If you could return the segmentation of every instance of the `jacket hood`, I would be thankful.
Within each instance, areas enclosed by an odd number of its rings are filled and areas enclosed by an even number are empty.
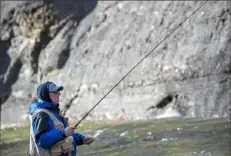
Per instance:
[[[49,86],[50,82],[46,82],[42,84],[37,88],[37,97],[43,101],[50,102],[51,102],[51,100],[49,94]]]

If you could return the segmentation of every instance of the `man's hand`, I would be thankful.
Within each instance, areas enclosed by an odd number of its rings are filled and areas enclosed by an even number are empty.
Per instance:
[[[71,136],[72,136],[75,130],[75,127],[69,126],[64,129],[65,135],[66,137]]]
[[[89,144],[88,145],[92,143],[95,139],[95,138],[90,136],[86,136],[83,140],[84,145],[85,144]]]

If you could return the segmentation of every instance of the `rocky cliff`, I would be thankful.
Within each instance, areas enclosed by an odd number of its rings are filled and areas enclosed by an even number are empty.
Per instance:
[[[170,1],[145,2],[141,1],[90,1],[56,1],[52,0],[48,2],[1,1],[0,81],[1,124],[22,123],[27,117],[28,107],[36,93],[36,88],[41,82],[51,81],[64,86],[60,104],[65,111],[67,116],[73,119],[79,119],[95,104],[137,63],[184,19],[203,3],[202,1],[192,2],[184,1],[180,2]],[[230,27],[230,1],[209,1],[164,42],[117,86],[96,108],[87,119],[131,119],[135,120],[171,116],[196,117],[230,117],[231,73],[231,59],[230,44],[231,40]]]

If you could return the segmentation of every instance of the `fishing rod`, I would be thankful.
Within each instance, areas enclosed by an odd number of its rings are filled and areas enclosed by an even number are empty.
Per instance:
[[[202,5],[195,10],[187,17],[177,26],[163,39],[149,52],[131,69],[113,86],[97,103],[83,116],[79,122],[74,125],[75,128],[77,128],[80,123],[85,119],[96,106],[100,104],[100,103],[114,88],[123,80],[139,65],[142,61],[146,58],[160,45],[174,32],[185,22],[201,8],[206,4],[208,0],[206,0]]]

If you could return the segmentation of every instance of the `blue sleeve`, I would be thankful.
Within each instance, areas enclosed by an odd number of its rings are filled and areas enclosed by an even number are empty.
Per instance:
[[[42,112],[40,113],[38,113],[33,120],[33,128],[35,136],[36,144],[41,147],[45,149],[51,149],[52,146],[61,140],[65,138],[65,135],[64,130],[51,129],[49,123],[49,117],[46,113]]]
[[[73,135],[75,143],[76,143],[76,146],[79,146],[83,144],[83,140],[85,137],[85,136],[79,133],[74,133]]]
[[[64,130],[60,130],[54,129],[49,131],[48,131],[40,135],[39,139],[36,140],[37,145],[45,149],[52,149],[50,148],[65,137],[64,132]]]

